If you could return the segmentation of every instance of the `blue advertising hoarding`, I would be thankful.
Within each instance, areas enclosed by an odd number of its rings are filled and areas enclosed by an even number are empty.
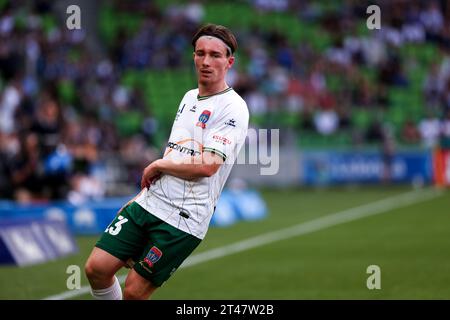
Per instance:
[[[431,152],[426,150],[420,151],[405,151],[399,152],[392,156],[388,161],[380,152],[372,151],[330,151],[314,151],[302,153],[301,162],[300,164],[303,172],[303,183],[307,185],[339,184],[344,183],[379,183],[388,180],[395,183],[408,183],[415,182],[427,184],[431,182],[433,177],[432,170],[432,157]]]
[[[108,198],[103,200],[91,201],[75,206],[66,201],[57,201],[44,204],[20,205],[12,201],[0,201],[0,221],[13,218],[31,218],[53,221],[58,221],[66,224],[71,232],[78,235],[94,235],[102,233],[114,218],[120,208],[133,197],[126,197]],[[266,216],[267,210],[265,203],[259,193],[253,190],[240,190],[237,192],[230,191],[225,189],[222,194],[217,205],[215,213],[211,221],[211,226],[225,226],[233,224],[241,220],[251,220],[260,219]]]
[[[121,206],[129,200],[129,198],[114,198],[97,201],[90,201],[78,206],[73,205],[66,201],[57,201],[44,204],[37,204],[23,205],[17,204],[11,201],[0,201],[0,221],[9,218],[32,218],[53,221],[58,221],[67,224],[71,232],[82,235],[97,234],[103,231],[112,220]]]
[[[72,236],[65,223],[58,221],[43,220],[38,218],[11,218],[7,219],[0,219],[0,264],[13,264],[23,266],[36,264],[66,256],[77,252],[78,248]]]

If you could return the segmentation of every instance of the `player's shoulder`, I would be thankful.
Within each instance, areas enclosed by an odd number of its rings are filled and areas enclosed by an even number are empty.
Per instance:
[[[230,98],[237,102],[239,104],[244,105],[247,109],[247,105],[245,101],[235,90],[231,90],[230,93]]]
[[[228,111],[235,112],[243,113],[244,114],[248,114],[248,109],[247,105],[245,101],[236,91],[232,90],[230,90],[227,95],[224,96],[224,104],[226,105],[226,109],[228,109]]]
[[[184,99],[197,99],[198,94],[199,92],[198,88],[196,88],[194,89],[188,90],[185,94],[183,98]]]
[[[233,90],[231,90],[221,97],[221,108],[220,112],[218,116],[219,122],[224,123],[229,126],[236,128],[244,129],[248,127],[249,113],[247,105],[245,101],[238,93]]]

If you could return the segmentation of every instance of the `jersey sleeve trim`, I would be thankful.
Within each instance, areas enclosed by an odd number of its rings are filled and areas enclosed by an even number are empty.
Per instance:
[[[203,149],[204,153],[205,151],[213,153],[218,155],[222,157],[225,162],[227,158],[227,157],[224,153],[216,149],[208,147],[204,147]]]

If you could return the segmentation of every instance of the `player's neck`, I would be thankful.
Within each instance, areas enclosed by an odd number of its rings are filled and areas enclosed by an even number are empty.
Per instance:
[[[215,85],[210,85],[212,84],[207,85],[203,85],[200,83],[198,84],[199,92],[199,96],[208,96],[216,94],[225,90],[229,87],[226,82],[222,82],[222,83]]]

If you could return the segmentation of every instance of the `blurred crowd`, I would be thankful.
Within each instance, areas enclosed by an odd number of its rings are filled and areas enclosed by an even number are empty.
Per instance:
[[[254,0],[253,4],[263,10],[294,11],[301,21],[318,21],[318,25],[331,35],[331,44],[319,55],[308,43],[300,42],[294,46],[289,44],[284,34],[277,32],[269,33],[254,29],[240,37],[245,39],[244,49],[250,58],[250,63],[244,72],[236,76],[237,87],[244,94],[253,114],[275,114],[283,110],[301,116],[299,133],[312,130],[326,136],[345,130],[351,132],[351,144],[375,143],[388,144],[395,130],[396,138],[400,144],[413,144],[434,147],[441,143],[449,146],[450,90],[450,6],[447,1],[379,1],[381,8],[381,29],[368,32],[358,36],[358,28],[366,21],[360,17],[369,17],[365,10],[372,2],[358,1],[345,1],[334,11],[322,12],[315,1],[286,1]],[[423,116],[420,120],[406,117],[400,128],[394,128],[379,114],[387,114],[391,106],[390,91],[393,87],[408,92],[419,91],[423,110],[419,110]],[[435,59],[430,65],[401,52],[408,45],[420,46],[427,45],[437,48]],[[355,127],[353,113],[355,109],[368,110],[372,115],[372,119],[362,132]],[[420,80],[418,89],[414,89],[411,68],[425,68],[425,78]],[[372,80],[364,74],[364,70],[372,70]],[[339,83],[333,86],[329,78]],[[403,105],[404,110],[408,110],[409,105]]]
[[[162,148],[152,139],[159,124],[140,89],[125,87],[120,80],[127,69],[145,69],[160,70],[185,67],[191,63],[191,36],[204,21],[206,1],[192,1],[160,7],[151,1],[112,1],[107,3],[119,12],[139,13],[143,18],[136,31],[119,30],[110,43],[101,43],[102,50],[89,46],[85,30],[67,30],[62,17],[56,19],[52,0],[25,1],[1,1],[0,15],[0,198],[11,198],[23,203],[63,199],[76,203],[109,195],[128,193],[127,186],[137,186],[144,166],[159,155]],[[389,108],[388,90],[393,87],[406,88],[411,85],[407,70],[415,61],[401,59],[399,52],[404,45],[428,43],[439,48],[439,59],[427,66],[426,77],[420,87],[424,99],[424,119],[406,121],[400,129],[399,142],[434,147],[450,140],[450,10],[446,1],[387,1],[382,4],[382,29],[358,36],[357,27],[367,16],[366,9],[369,4],[362,1],[344,1],[334,10],[326,11],[314,1],[264,0],[240,1],[253,7],[256,12],[288,12],[306,23],[314,23],[331,35],[331,45],[320,53],[305,41],[292,44],[281,30],[256,27],[232,28],[238,36],[240,56],[249,62],[244,65],[240,60],[228,76],[228,83],[247,100],[252,117],[265,119],[273,128],[277,123],[270,123],[271,115],[282,112],[298,118],[293,129],[296,134],[309,131],[326,136],[344,130],[351,132],[352,143],[381,143],[388,154],[393,150],[396,138],[391,128],[375,116],[365,130],[355,130],[351,112],[356,108],[372,111],[374,115]],[[122,112],[136,109],[145,120],[138,133],[128,135],[120,132],[116,122]],[[375,70],[374,80],[370,81],[362,74],[364,69]],[[330,88],[328,76],[334,76],[339,82],[338,88]]]
[[[22,203],[45,201],[57,199],[67,199],[74,203],[81,203],[85,200],[99,198],[108,193],[130,194],[127,186],[136,184],[144,165],[156,157],[157,153],[151,144],[151,131],[144,128],[140,134],[129,137],[120,136],[115,122],[123,110],[131,108],[140,110],[143,116],[151,118],[149,111],[140,100],[138,92],[130,92],[120,84],[120,70],[112,53],[100,54],[87,47],[84,30],[67,30],[64,20],[52,20],[52,1],[10,1],[3,5],[0,16],[0,67],[1,71],[0,120],[0,198],[13,198]],[[110,182],[114,182],[115,189],[108,189]],[[124,185],[118,185],[116,181],[123,181]]]

